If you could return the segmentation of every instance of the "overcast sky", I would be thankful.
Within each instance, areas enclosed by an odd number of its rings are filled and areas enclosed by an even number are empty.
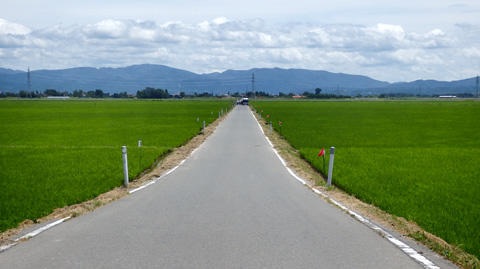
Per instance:
[[[166,1],[162,0],[89,0],[75,1],[53,0],[46,1],[32,0],[3,0],[0,4],[0,67],[22,70],[57,69],[86,66],[91,67],[120,67],[145,63],[166,65],[198,73],[268,67],[299,68],[370,76],[375,79],[392,82],[422,79],[455,80],[473,77],[480,73],[480,0],[413,0],[393,1],[367,0],[359,1],[343,0],[329,1],[317,0],[235,1],[205,0],[201,1],[185,0]]]

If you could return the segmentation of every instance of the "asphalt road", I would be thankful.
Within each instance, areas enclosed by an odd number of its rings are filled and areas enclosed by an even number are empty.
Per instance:
[[[393,245],[370,229],[332,205],[319,198],[316,194],[292,178],[275,155],[247,107],[236,107],[209,138],[178,169],[146,188],[88,214],[78,217],[53,228],[0,254],[0,268],[6,268],[422,268],[419,264]]]

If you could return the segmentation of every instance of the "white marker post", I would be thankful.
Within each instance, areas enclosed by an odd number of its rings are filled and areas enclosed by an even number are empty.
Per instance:
[[[138,141],[139,155],[139,174],[141,171],[141,164],[142,148],[142,140],[140,140]]]
[[[335,148],[333,147],[331,147],[330,152],[329,167],[328,176],[327,187],[330,187],[331,185],[332,179],[332,175],[334,160],[334,154]]]
[[[272,133],[272,122],[271,120],[269,126],[270,124],[270,136]]]
[[[128,181],[129,183],[128,176],[128,169],[127,154],[127,150],[126,146],[123,146],[122,149],[123,157],[124,175],[124,186],[127,187],[128,187]]]
[[[205,134],[205,121],[203,121],[203,134]]]

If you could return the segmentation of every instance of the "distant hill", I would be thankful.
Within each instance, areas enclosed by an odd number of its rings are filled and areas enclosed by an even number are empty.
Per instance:
[[[13,74],[24,73],[21,71],[8,69],[2,68],[0,68],[0,74],[7,74],[5,75]]]
[[[411,82],[407,82],[395,83],[391,84],[388,88],[393,92],[403,92],[417,94],[425,94],[429,95],[436,94],[448,94],[469,93],[476,94],[476,77],[455,81],[448,82],[444,81],[428,80],[419,80]]]
[[[101,89],[105,92],[114,93],[126,92],[134,93],[147,87],[167,89],[172,93],[183,91],[187,93],[204,92],[219,94],[252,91],[253,86],[256,91],[262,91],[272,93],[302,93],[306,91],[313,92],[315,88],[321,88],[324,93],[334,93],[350,95],[362,94],[397,93],[427,94],[468,93],[475,93],[475,78],[449,82],[430,80],[422,80],[410,82],[391,83],[375,80],[365,76],[300,69],[265,68],[245,70],[228,70],[221,73],[197,74],[187,71],[160,65],[143,64],[120,68],[94,68],[86,67],[57,70],[39,70],[30,72],[31,82],[31,89],[35,91],[42,91],[49,89],[72,92],[80,89],[85,91]],[[27,88],[27,73],[22,71],[0,68],[0,91],[18,92]]]
[[[244,92],[252,89],[252,74],[255,74],[255,82],[254,86],[256,91],[263,91],[273,93],[283,92],[287,93],[291,92],[300,93],[307,91],[313,92],[315,88],[319,87],[325,91],[336,91],[337,86],[350,90],[370,88],[387,87],[389,83],[375,80],[365,76],[342,74],[338,74],[325,71],[317,71],[298,69],[282,69],[278,68],[268,69],[264,68],[262,69],[254,69],[241,71],[229,70],[222,73],[208,75],[223,82],[222,86],[226,90],[233,92],[237,91]]]

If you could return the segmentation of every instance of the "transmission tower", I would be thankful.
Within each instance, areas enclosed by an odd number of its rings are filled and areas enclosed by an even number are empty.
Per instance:
[[[27,79],[27,98],[28,96],[28,95],[31,91],[31,85],[30,70],[28,66]]]
[[[253,71],[252,76],[252,91],[254,95],[255,93],[255,76]]]
[[[479,81],[479,77],[477,74],[476,82],[476,86],[477,98],[479,98],[479,93],[478,89]]]

